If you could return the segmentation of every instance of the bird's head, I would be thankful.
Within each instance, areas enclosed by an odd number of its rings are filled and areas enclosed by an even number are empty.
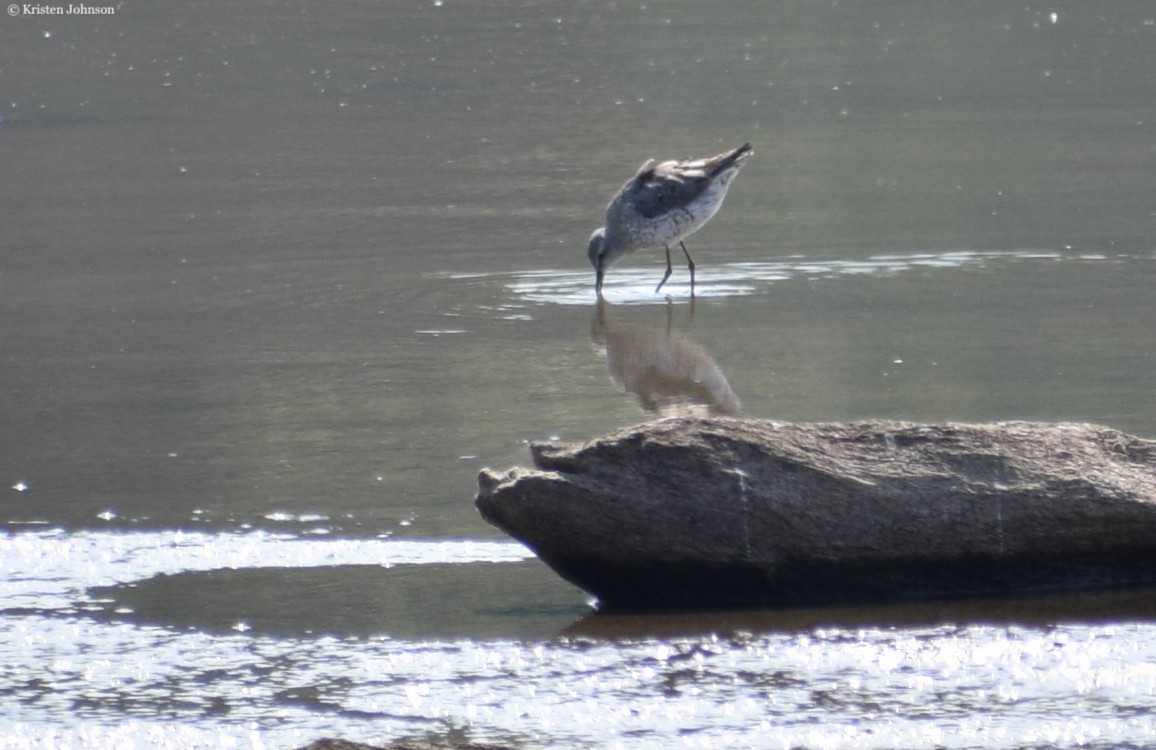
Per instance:
[[[600,297],[605,270],[608,265],[606,258],[605,230],[602,226],[593,232],[589,240],[587,251],[588,258],[596,271],[596,292]]]

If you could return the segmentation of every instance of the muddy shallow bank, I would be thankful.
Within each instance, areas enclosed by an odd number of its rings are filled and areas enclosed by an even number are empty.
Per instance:
[[[921,424],[889,421],[811,424],[728,418],[703,420],[680,418],[648,422],[584,444],[532,445],[535,469],[482,470],[475,504],[485,519],[529,546],[559,575],[598,597],[602,607],[613,609],[788,605],[905,600],[1143,585],[1156,582],[1156,443],[1101,426],[1066,423]]]

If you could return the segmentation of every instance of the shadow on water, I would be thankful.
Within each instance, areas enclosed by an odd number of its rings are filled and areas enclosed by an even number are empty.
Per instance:
[[[688,637],[717,634],[784,632],[809,632],[826,629],[853,630],[871,629],[888,630],[919,629],[981,625],[1018,626],[1035,629],[1046,629],[1060,625],[1124,622],[1156,622],[1156,588],[1109,590],[1015,597],[998,597],[949,601],[910,602],[889,604],[778,609],[762,609],[671,613],[593,613],[573,623],[564,631],[567,635],[614,640],[629,640],[643,638]]]
[[[430,564],[393,566],[358,565],[306,568],[244,568],[164,574],[137,581],[89,589],[89,616],[99,620],[220,634],[243,633],[252,637],[309,638],[328,636],[342,638],[457,639],[538,641],[566,637],[621,641],[752,633],[812,632],[817,630],[918,629],[985,624],[1045,629],[1059,625],[1137,621],[1156,622],[1156,589],[1151,588],[953,601],[938,601],[875,605],[684,612],[613,613],[593,611],[583,595],[536,560],[517,563]]]
[[[352,565],[304,568],[241,568],[164,574],[133,582],[89,588],[89,595],[97,608],[87,613],[97,619],[216,633],[242,632],[255,637],[360,637],[383,636],[412,639],[508,639],[533,640],[551,637],[590,609],[580,593],[535,560],[517,563],[381,565]]]
[[[714,359],[697,343],[673,328],[673,305],[667,303],[665,326],[659,327],[615,322],[610,318],[610,304],[601,299],[596,306],[590,323],[590,337],[596,348],[605,356],[612,381],[636,397],[642,410],[658,417],[690,415],[701,416],[735,416],[742,412],[741,403]],[[687,324],[694,319],[695,306],[692,298],[687,315]]]

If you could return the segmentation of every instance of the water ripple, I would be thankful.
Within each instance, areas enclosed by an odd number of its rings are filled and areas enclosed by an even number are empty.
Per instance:
[[[832,278],[844,276],[888,276],[923,269],[948,269],[981,268],[1000,261],[1047,262],[1065,261],[1102,262],[1125,259],[1129,257],[1086,254],[1074,255],[1045,250],[954,250],[936,253],[880,254],[861,259],[829,258],[795,255],[762,261],[736,262],[721,264],[701,264],[696,275],[695,295],[700,298],[745,296],[753,294],[763,287],[797,278]],[[489,274],[508,278],[506,285],[515,296],[529,302],[569,305],[589,305],[594,302],[593,273],[587,269],[533,269],[507,274]],[[617,266],[607,277],[603,294],[615,304],[653,304],[667,297],[653,293],[657,278],[654,266],[627,266]],[[667,285],[672,297],[689,296],[689,279],[675,276]],[[488,274],[450,274],[450,278],[475,279]]]
[[[534,557],[523,545],[508,541],[365,539],[313,539],[259,531],[231,534],[173,531],[118,533],[87,531],[68,533],[58,530],[44,530],[0,536],[0,598],[7,608],[42,608],[68,607],[79,591],[92,587],[128,582],[155,575],[229,568],[305,568],[340,565],[380,565],[493,562],[516,562]]]

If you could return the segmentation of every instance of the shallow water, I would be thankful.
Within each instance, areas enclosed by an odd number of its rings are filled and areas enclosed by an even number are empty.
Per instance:
[[[906,3],[734,3],[721,10],[692,3],[436,3],[405,6],[122,4],[108,17],[9,15],[0,31],[0,216],[0,748],[290,748],[327,734],[374,742],[431,733],[515,742],[534,747],[1108,747],[1152,745],[1156,632],[1151,592],[872,608],[612,618],[479,518],[471,503],[478,469],[526,463],[532,440],[582,440],[665,413],[737,413],[788,420],[883,418],[944,421],[1023,419],[1092,421],[1156,438],[1156,328],[1150,324],[1155,271],[1156,15],[1146,1],[1030,8],[991,2],[925,9]],[[657,297],[662,253],[640,252],[608,272],[605,307],[596,308],[584,246],[611,193],[645,158],[710,154],[750,139],[756,149],[715,221],[687,243],[698,263],[696,297],[681,266]]]
[[[23,533],[4,540],[5,579],[2,654],[6,700],[3,747],[91,747],[125,742],[176,748],[297,746],[323,734],[375,739],[435,735],[572,747],[1004,747],[1144,745],[1156,740],[1156,599],[1147,591],[985,602],[660,616],[598,616],[529,557],[527,550],[509,542],[357,540],[312,540],[254,532],[244,534],[59,532]]]

